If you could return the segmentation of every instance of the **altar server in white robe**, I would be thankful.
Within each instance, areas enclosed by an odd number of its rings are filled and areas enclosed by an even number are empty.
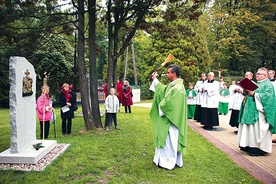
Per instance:
[[[210,72],[208,75],[208,80],[203,91],[204,91],[203,102],[202,106],[203,106],[202,114],[201,119],[201,124],[205,126],[202,127],[207,130],[212,130],[213,128],[213,126],[219,126],[218,108],[219,100],[219,82],[215,81],[214,78],[215,76],[213,72]]]

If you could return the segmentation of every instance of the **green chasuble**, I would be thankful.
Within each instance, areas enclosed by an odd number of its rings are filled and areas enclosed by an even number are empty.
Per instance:
[[[273,84],[268,80],[270,79],[266,79],[262,81],[257,83],[258,88],[257,88],[254,92],[258,94],[261,100],[264,112],[263,112],[267,122],[270,124],[270,131],[275,134],[276,132],[276,114],[275,110],[276,100],[275,95],[274,88]],[[244,104],[244,102],[243,101],[241,108],[239,116],[239,123],[244,124],[255,124],[256,121],[259,120],[258,112],[256,108],[256,103],[253,97],[252,96],[248,96]]]
[[[178,149],[177,151],[182,153],[185,152],[186,145],[187,141],[187,114],[186,93],[185,88],[183,84],[183,79],[177,79],[172,84],[168,85],[164,85],[159,82],[156,86],[151,110],[150,115],[153,125],[155,136],[154,145],[159,148],[163,148],[164,147],[170,126],[172,124],[178,128],[179,132],[178,145]],[[162,116],[159,116],[159,105],[162,112],[166,115]]]

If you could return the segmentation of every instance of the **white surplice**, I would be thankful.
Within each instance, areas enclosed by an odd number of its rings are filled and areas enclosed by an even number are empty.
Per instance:
[[[239,124],[238,137],[239,146],[243,147],[247,147],[248,146],[252,148],[258,148],[263,151],[269,153],[273,152],[272,151],[272,134],[270,130],[269,129],[269,124],[265,119],[263,108],[260,98],[256,92],[255,95],[256,107],[258,111],[259,119],[255,124]]]

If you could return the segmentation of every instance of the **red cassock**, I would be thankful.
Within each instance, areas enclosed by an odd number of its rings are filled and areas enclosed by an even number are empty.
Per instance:
[[[122,85],[119,81],[116,85],[117,85],[117,95],[120,102],[122,101]]]

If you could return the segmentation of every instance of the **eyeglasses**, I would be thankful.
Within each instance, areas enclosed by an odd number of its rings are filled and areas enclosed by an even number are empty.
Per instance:
[[[256,73],[256,75],[264,75],[266,74],[260,73]]]

